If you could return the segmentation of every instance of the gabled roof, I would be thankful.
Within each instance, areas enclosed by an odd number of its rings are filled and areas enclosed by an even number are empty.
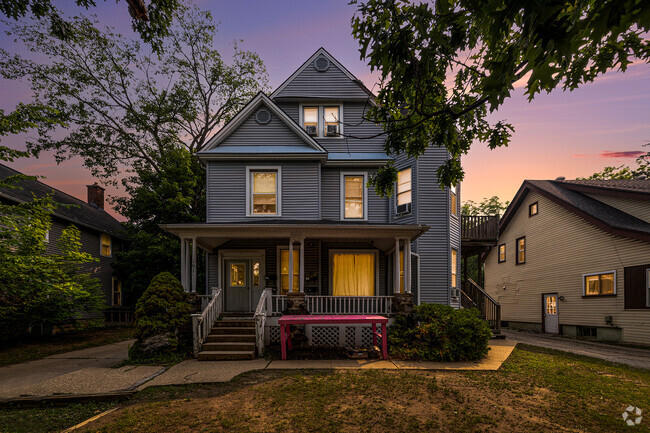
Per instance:
[[[607,232],[620,236],[643,240],[650,242],[650,224],[636,217],[586,195],[573,189],[577,185],[584,185],[584,181],[525,180],[501,219],[498,231],[501,235],[529,192],[534,191],[538,193],[599,228]],[[650,195],[650,180],[636,181],[594,181],[588,181],[589,192],[596,193],[614,188],[633,188],[647,200]],[[645,184],[639,184],[635,182],[645,182]]]
[[[555,181],[562,184],[563,187],[574,191],[605,195],[613,195],[619,197],[624,197],[645,200],[650,200],[650,180],[642,179],[617,179],[613,180],[571,180]]]
[[[369,99],[374,102],[375,96],[362,82],[350,72],[325,49],[321,47],[310,57],[289,77],[270,95],[271,98],[294,97],[318,97],[318,95],[304,94],[302,91],[298,93],[285,91],[308,67],[313,66],[314,61],[321,56],[325,56],[334,67],[342,72],[343,76],[350,80],[354,86],[349,89],[344,90],[343,99]],[[312,78],[321,76],[325,76],[327,72],[323,72],[312,75]],[[351,89],[359,91],[357,92],[350,92]],[[340,95],[334,97],[342,97]]]
[[[255,97],[205,144],[196,154],[200,157],[217,157],[221,155],[227,156],[253,154],[266,154],[289,155],[312,155],[325,158],[327,154],[326,150],[300,127],[263,92],[259,92]],[[254,111],[263,105],[296,135],[298,139],[303,141],[306,146],[274,146],[270,145],[230,146],[219,146],[229,137],[248,119],[253,115]]]
[[[11,184],[19,188],[0,188],[0,198],[17,203],[33,201],[32,193],[41,198],[51,193],[55,202],[66,205],[76,205],[70,208],[59,207],[54,211],[55,216],[79,225],[117,237],[126,238],[125,230],[122,224],[104,210],[87,203],[37,180],[23,179]],[[0,164],[0,179],[4,179],[21,173],[5,165]]]

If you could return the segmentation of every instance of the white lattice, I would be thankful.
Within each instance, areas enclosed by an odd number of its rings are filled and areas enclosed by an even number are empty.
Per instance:
[[[280,326],[270,326],[269,329],[270,344],[276,343],[280,343]]]
[[[365,347],[372,347],[373,345],[373,340],[372,327],[363,327],[362,330],[362,346]],[[380,337],[377,337],[377,345],[381,347],[382,342]],[[381,332],[381,328],[378,326],[377,328],[378,332]]]
[[[354,327],[345,327],[345,341],[346,347],[355,347],[356,345],[355,339],[356,335],[356,328]]]
[[[314,326],[312,329],[312,345],[318,347],[335,347],[339,345],[339,327],[333,326]]]

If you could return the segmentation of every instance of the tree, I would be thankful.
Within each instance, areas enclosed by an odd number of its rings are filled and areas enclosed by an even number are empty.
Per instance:
[[[482,202],[478,204],[471,200],[466,201],[463,203],[461,213],[464,215],[487,215],[491,216],[496,215],[502,215],[507,208],[510,202],[508,201],[502,203],[497,195],[490,198],[484,198]]]
[[[647,62],[650,58],[650,43],[644,36],[650,28],[650,3],[639,0],[605,1],[587,0],[576,2],[553,0],[534,2],[477,2],[468,0],[424,2],[412,2],[405,0],[368,0],[360,4],[352,21],[353,36],[359,41],[361,58],[367,60],[372,70],[380,72],[380,84],[376,104],[369,109],[368,116],[371,121],[382,124],[387,137],[386,152],[418,157],[431,145],[443,146],[449,151],[450,159],[436,171],[441,186],[450,186],[462,180],[464,175],[459,159],[475,141],[486,142],[491,149],[508,145],[514,127],[504,121],[488,124],[487,115],[498,108],[512,93],[516,81],[525,80],[525,92],[530,101],[541,91],[550,92],[557,88],[572,90],[615,68],[624,71],[635,58]],[[397,179],[396,169],[390,165],[381,168],[371,182],[380,194],[390,194]]]
[[[97,279],[91,277],[87,272],[87,264],[98,261],[89,254],[81,252],[80,231],[73,225],[65,228],[57,245],[58,249],[57,253],[46,253],[45,236],[51,225],[51,214],[57,206],[51,197],[47,196],[30,202],[13,205],[0,204],[0,298],[0,330],[4,337],[16,336],[33,326],[43,325],[47,328],[73,323],[85,313],[101,312],[104,307],[103,296]]]
[[[585,179],[635,179],[643,176],[650,177],[650,152],[639,156],[636,160],[637,167],[631,167],[624,164],[619,166],[606,166],[602,171],[595,173],[587,178]],[[648,147],[650,143],[643,145]]]

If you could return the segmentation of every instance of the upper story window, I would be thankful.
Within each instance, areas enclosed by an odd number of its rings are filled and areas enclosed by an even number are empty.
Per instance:
[[[300,116],[300,124],[310,136],[320,138],[331,137],[341,137],[343,127],[342,122],[342,105],[324,105],[319,106],[309,105],[305,105],[301,107]]]
[[[538,202],[535,202],[529,205],[529,217],[531,217],[538,214]]]
[[[588,274],[583,275],[583,296],[587,297],[592,296],[616,295],[616,271],[608,271],[603,273]]]
[[[367,205],[366,173],[358,173],[352,174],[342,173],[341,186],[342,193],[341,202],[341,219],[367,219]]]
[[[458,255],[458,251],[452,248],[451,253],[451,287],[453,288],[457,288],[457,277]]]
[[[122,284],[121,280],[118,279],[113,277],[112,280],[112,305],[115,306],[121,306],[123,301],[122,300]]]
[[[279,169],[249,169],[249,203],[248,216],[275,216],[279,215],[280,203],[279,190],[280,192],[280,173]]]
[[[101,233],[100,238],[100,255],[102,256],[111,257],[112,255],[112,241],[111,236],[105,233]]]
[[[456,185],[452,185],[450,188],[450,202],[451,214],[455,216],[459,215],[458,214],[458,206],[457,193],[457,189]]]
[[[502,263],[506,261],[506,244],[500,244],[498,248],[498,263]]]
[[[397,192],[397,214],[411,213],[412,193],[412,170],[410,167],[399,171],[398,173]]]
[[[525,237],[521,237],[516,240],[517,251],[517,255],[516,264],[524,264],[526,261],[526,241]]]

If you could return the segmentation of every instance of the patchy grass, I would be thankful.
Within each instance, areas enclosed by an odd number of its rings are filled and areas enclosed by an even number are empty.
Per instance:
[[[554,351],[519,345],[499,371],[407,371],[401,370],[289,371],[263,370],[240,375],[229,383],[219,384],[151,388],[139,393],[124,407],[89,425],[85,431],[116,432],[190,432],[195,431],[236,432],[372,432],[395,431],[487,432],[491,431],[536,432],[558,431],[627,432],[632,431],[622,422],[621,413],[630,404],[642,408],[645,414],[650,413],[650,371],[632,369],[593,359]],[[0,426],[10,426],[28,416],[8,418],[0,411]],[[634,432],[650,432],[650,421],[645,416],[642,424],[634,428]],[[37,411],[28,415],[40,419]],[[29,431],[49,431],[35,428]]]
[[[119,404],[115,402],[72,404],[63,407],[57,406],[45,406],[34,408],[12,409],[6,408],[0,409],[0,432],[5,433],[26,433],[59,432],[82,422],[94,416]]]
[[[56,354],[76,350],[99,346],[119,342],[133,338],[133,328],[127,327],[108,327],[96,329],[80,331],[72,331],[52,336],[35,338],[27,338],[8,347],[4,348],[0,352],[0,367],[7,365],[40,359]]]

